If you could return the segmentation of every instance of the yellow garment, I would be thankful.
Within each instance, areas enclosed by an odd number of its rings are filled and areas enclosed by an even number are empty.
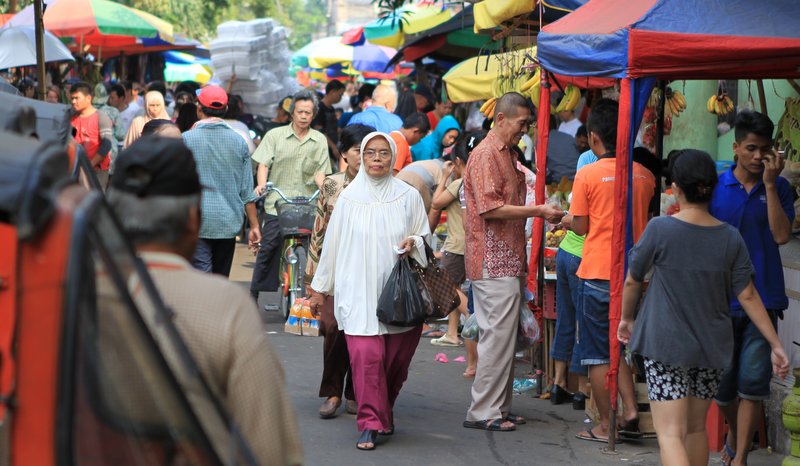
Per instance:
[[[485,100],[496,96],[492,96],[492,85],[499,73],[501,63],[513,63],[511,58],[515,56],[517,66],[521,66],[526,53],[532,57],[536,56],[536,46],[528,48],[496,55],[475,57],[466,60],[453,67],[443,78],[446,88],[448,97],[455,103]]]

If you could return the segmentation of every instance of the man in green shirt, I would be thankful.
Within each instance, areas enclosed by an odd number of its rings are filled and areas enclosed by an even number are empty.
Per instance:
[[[331,172],[327,137],[320,132],[311,128],[311,123],[318,111],[318,103],[316,95],[312,91],[304,90],[294,95],[290,110],[292,121],[290,125],[275,128],[267,132],[251,158],[258,163],[256,193],[262,194],[268,180],[287,197],[303,196],[309,197],[320,187],[326,174]],[[256,300],[260,291],[277,291],[279,283],[278,274],[280,263],[282,239],[277,219],[275,204],[280,198],[276,192],[270,192],[265,199],[266,218],[261,227],[263,236],[251,282],[251,294]]]

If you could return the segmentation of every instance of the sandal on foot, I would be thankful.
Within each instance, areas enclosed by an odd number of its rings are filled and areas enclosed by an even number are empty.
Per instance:
[[[513,423],[516,425],[522,425],[527,423],[526,419],[522,416],[517,415],[509,412],[504,418],[505,421],[508,421]]]
[[[473,370],[468,369],[462,374],[464,378],[474,378],[476,375],[476,370],[472,369]]]
[[[636,418],[626,421],[621,425],[619,425],[618,430],[620,436],[633,439],[637,439],[642,437],[642,433],[639,427],[639,419],[637,416]]]
[[[463,346],[463,342],[456,338],[455,342],[447,338],[447,334],[442,336],[431,340],[431,344],[435,346],[456,347]]]
[[[364,430],[361,434],[357,441],[356,448],[360,450],[364,450],[367,451],[375,449],[375,443],[378,431],[374,430]],[[371,444],[371,447],[366,447],[360,446],[363,444]]]
[[[723,448],[720,452],[720,458],[724,466],[730,466],[735,457],[736,452],[730,448],[727,442],[727,434],[725,434],[723,442]]]
[[[575,436],[578,439],[593,442],[604,443],[608,443],[608,439],[599,437],[590,429],[587,430],[580,433]],[[621,439],[617,439],[616,443],[621,443]]]
[[[491,420],[471,421],[465,420],[462,425],[467,428],[481,429],[482,430],[504,432],[512,431],[516,430],[516,424],[511,427],[503,427],[502,424],[507,421],[500,419],[494,419],[496,420]]]

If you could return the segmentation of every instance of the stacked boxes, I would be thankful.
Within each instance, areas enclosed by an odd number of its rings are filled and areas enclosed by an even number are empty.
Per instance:
[[[275,105],[280,99],[297,91],[299,87],[289,73],[291,54],[288,48],[285,28],[271,18],[264,18],[244,22],[238,21],[228,21],[217,26],[217,37],[210,42],[211,61],[215,77],[222,81],[228,81],[235,72],[237,79],[230,92],[242,96],[249,113],[270,117],[275,113]]]

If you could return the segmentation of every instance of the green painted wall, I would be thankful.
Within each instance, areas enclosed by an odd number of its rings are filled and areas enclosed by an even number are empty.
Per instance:
[[[718,138],[717,131],[717,117],[706,110],[706,102],[711,95],[716,93],[718,81],[680,81],[670,83],[671,88],[683,91],[687,100],[687,109],[677,118],[673,117],[672,133],[664,139],[664,153],[668,154],[671,150],[690,148],[700,149],[709,152],[716,160],[732,160],[733,130]],[[793,88],[784,80],[765,80],[764,85],[769,116],[776,124],[784,111],[785,97],[799,97]],[[741,80],[739,84],[739,92],[738,101],[739,105],[747,101],[748,90],[747,81]],[[761,109],[755,82],[750,85],[757,112]]]
[[[686,98],[688,108],[677,118],[673,116],[671,134],[664,137],[664,157],[671,151],[689,148],[704,150],[715,157],[717,150],[717,143],[716,116],[706,111],[706,102],[710,96],[716,92],[717,86],[716,81],[676,81],[669,84],[672,89],[682,91]]]

